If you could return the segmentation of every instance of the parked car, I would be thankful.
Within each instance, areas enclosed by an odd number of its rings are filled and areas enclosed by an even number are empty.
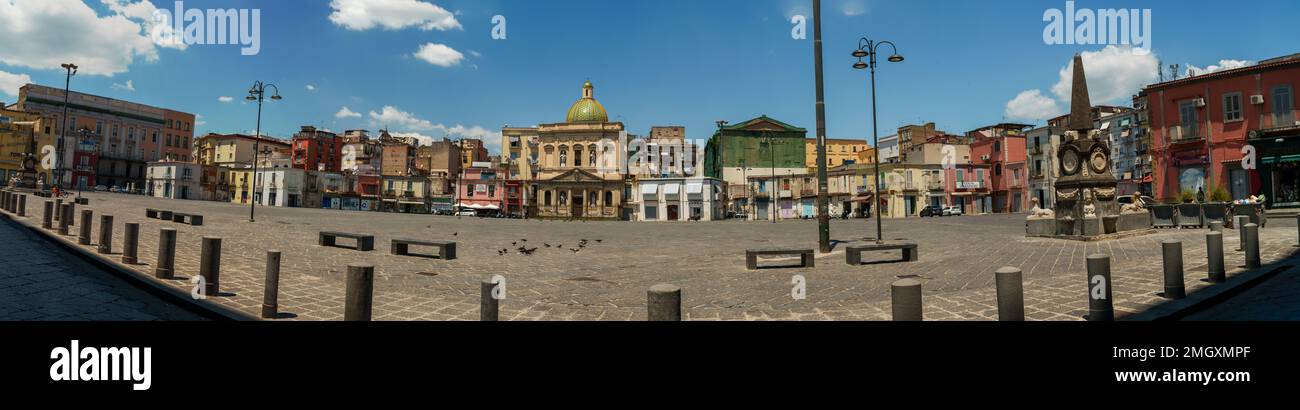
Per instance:
[[[459,216],[469,216],[474,217],[472,216],[477,216],[477,211],[470,209],[464,209],[459,211],[456,215]]]
[[[947,206],[943,208],[943,216],[960,216],[964,214],[961,208],[956,206]]]
[[[117,193],[121,193],[124,192],[122,187],[118,186],[113,186],[109,188],[109,192]]]
[[[927,206],[921,210],[920,215],[922,217],[940,217],[944,216],[944,212],[942,208],[937,206]]]
[[[93,188],[94,192],[95,191],[101,192],[109,190],[107,189],[109,188],[103,185],[98,185]]]

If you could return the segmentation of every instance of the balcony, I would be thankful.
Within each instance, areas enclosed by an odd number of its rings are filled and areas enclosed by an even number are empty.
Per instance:
[[[928,190],[933,191],[944,191],[944,184],[940,181],[929,181],[926,185]]]
[[[1199,141],[1203,140],[1204,136],[1199,128],[1195,126],[1176,126],[1170,128],[1170,141],[1173,143],[1179,143]]]

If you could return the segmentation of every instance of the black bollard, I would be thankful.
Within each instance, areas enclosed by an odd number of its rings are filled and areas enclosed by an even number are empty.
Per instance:
[[[668,284],[658,284],[650,288],[647,295],[648,321],[682,321],[681,297],[682,293],[680,287]]]
[[[81,245],[91,245],[93,210],[86,210],[82,210],[81,217],[81,223],[79,227],[79,234],[78,243]]]
[[[1102,254],[1094,254],[1087,257],[1089,312],[1086,320],[1093,321],[1114,321],[1113,303],[1111,299],[1112,295],[1111,272],[1110,256]]]
[[[56,212],[54,215],[54,221],[56,222],[61,221],[64,213],[63,209],[63,203],[62,199],[55,199],[54,207]]]
[[[1208,281],[1212,283],[1221,283],[1226,282],[1226,272],[1224,259],[1223,236],[1222,232],[1211,232],[1207,234]]]
[[[18,202],[17,215],[20,217],[26,217],[26,203],[27,195],[20,195],[18,198]]]
[[[1243,216],[1235,216],[1234,218],[1239,234],[1239,247],[1235,250],[1240,252],[1245,250],[1244,248],[1246,240],[1246,225],[1249,224],[1249,216]]]
[[[69,204],[61,204],[57,213],[59,226],[58,231],[59,235],[65,236],[69,234],[69,223],[72,218],[71,213],[71,209]]]
[[[200,270],[200,276],[204,277],[205,291],[205,295],[211,297],[219,296],[220,265],[222,244],[222,238],[207,237],[203,237],[201,241]]]
[[[499,321],[499,300],[493,296],[493,292],[497,288],[498,284],[491,279],[486,279],[481,282],[480,311],[480,321]]]
[[[1181,241],[1171,240],[1164,240],[1162,245],[1164,283],[1164,297],[1171,299],[1181,299],[1185,297],[1184,273],[1182,246]]]
[[[177,230],[165,228],[160,231],[158,251],[158,255],[155,272],[155,277],[162,279],[174,279],[174,268],[177,234]]]
[[[1246,255],[1246,267],[1249,269],[1255,269],[1262,266],[1259,245],[1259,236],[1258,238],[1259,229],[1258,225],[1252,223],[1245,225],[1245,239],[1243,247]]]
[[[264,301],[262,309],[261,317],[265,319],[273,319],[278,317],[278,289],[281,260],[281,252],[273,250],[267,252],[267,260],[265,272]]]
[[[42,219],[42,229],[52,229],[53,225],[54,215],[55,210],[53,201],[46,200],[44,203],[44,213]]]
[[[920,281],[912,278],[908,278],[891,283],[892,315],[893,321],[923,321],[923,314],[922,285]]]
[[[1004,267],[995,272],[997,294],[998,316],[1000,321],[1024,321],[1023,275],[1022,270],[1014,267]]]
[[[128,265],[134,265],[138,263],[137,254],[138,254],[139,224],[135,223],[125,223],[124,240],[124,244],[122,262]]]
[[[346,281],[346,292],[344,321],[370,321],[372,314],[374,266],[370,265],[349,265]]]
[[[114,217],[110,215],[101,215],[100,233],[98,239],[98,253],[103,254],[111,254],[112,250],[113,223]]]

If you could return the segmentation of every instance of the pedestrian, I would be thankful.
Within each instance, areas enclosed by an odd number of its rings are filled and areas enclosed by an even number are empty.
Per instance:
[[[1200,203],[1204,203],[1205,201],[1205,192],[1203,187],[1199,187],[1201,188],[1198,188],[1197,198],[1197,202]]]

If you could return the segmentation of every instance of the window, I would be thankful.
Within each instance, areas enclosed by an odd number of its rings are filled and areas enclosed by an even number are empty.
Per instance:
[[[550,191],[545,191],[544,194],[544,205],[547,206],[551,206],[552,202],[552,192]]]
[[[983,169],[979,169],[975,171],[976,178],[976,182],[980,182],[982,183],[985,179],[985,173]]]
[[[1197,119],[1195,103],[1192,101],[1181,102],[1179,107],[1180,115],[1180,124],[1190,131],[1194,131],[1197,123]]]
[[[610,206],[614,203],[613,198],[613,191],[606,191],[605,194],[604,199],[604,203],[606,206]]]
[[[644,206],[645,208],[645,220],[653,221],[658,219],[658,204],[652,201],[650,202],[646,202]]]
[[[964,170],[956,170],[956,180],[959,184],[965,181],[965,174]]]
[[[1235,93],[1231,93],[1223,95],[1223,100],[1224,120],[1225,122],[1242,120],[1242,95],[1239,91]]]
[[[574,167],[582,167],[582,146],[574,146]]]
[[[1275,126],[1282,126],[1291,125],[1293,104],[1292,88],[1288,85],[1278,86],[1273,88],[1273,112],[1275,120]]]

